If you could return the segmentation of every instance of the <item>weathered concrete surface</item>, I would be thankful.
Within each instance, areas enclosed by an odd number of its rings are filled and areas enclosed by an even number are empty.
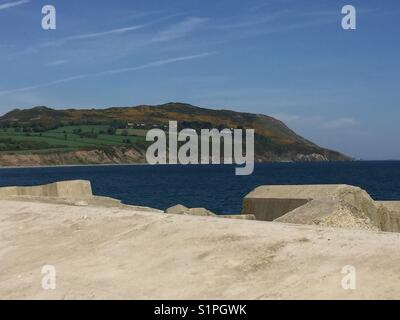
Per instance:
[[[89,181],[83,180],[75,180],[71,181],[66,181],[51,183],[51,184],[28,187],[6,187],[0,188],[0,197],[19,196],[48,197],[53,197],[70,198],[81,199],[88,198],[93,196],[91,185]]]
[[[297,185],[293,186],[262,186],[257,188],[244,198],[243,203],[243,213],[249,214],[253,213],[257,220],[262,220],[301,224],[314,224],[323,226],[345,228],[358,229],[377,230],[395,232],[400,232],[400,215],[390,211],[387,205],[383,205],[374,201],[367,192],[357,187],[346,185]]]
[[[338,201],[322,199],[316,199],[318,200],[313,200],[298,208],[293,210],[274,221],[275,222],[302,224],[310,224],[329,227],[353,229],[360,229],[380,231],[380,227],[374,223],[371,219],[362,212],[355,209],[355,207],[349,206]]]
[[[218,215],[204,208],[188,208],[180,204],[178,204],[169,208],[164,211],[168,214],[190,215],[199,216],[208,216],[222,218],[236,219],[245,220],[255,220],[255,216],[253,215],[244,215],[240,214],[232,215]]]
[[[190,209],[180,204],[177,204],[167,209],[165,212],[169,214],[184,214]]]
[[[400,201],[375,201],[375,202],[379,207],[379,211],[381,214],[381,225],[383,225],[383,230],[395,232],[400,232]]]
[[[210,211],[204,208],[188,208],[180,204],[174,206],[167,209],[166,212],[168,214],[190,215],[199,216],[209,216],[216,217],[217,215]]]
[[[316,199],[336,193],[344,185],[285,185],[281,186],[259,186],[243,198],[243,207],[242,214],[254,214],[257,220],[268,221],[272,221],[301,206],[314,199]]]
[[[269,198],[277,199],[288,199],[286,198],[295,199],[314,199],[329,196],[336,193],[348,185],[341,184],[337,185],[333,185],[270,185],[260,186],[256,188],[245,197],[248,198],[264,198],[267,194]]]
[[[246,220],[256,220],[255,216],[253,215],[246,215],[240,214],[237,214],[233,215],[220,215],[217,217],[229,219]]]
[[[379,205],[381,205],[387,209],[391,211],[396,212],[400,214],[400,201],[374,201]]]
[[[12,200],[26,202],[37,202],[72,205],[81,207],[90,206],[112,207],[129,208],[145,211],[160,213],[164,211],[156,209],[145,207],[128,205],[122,204],[120,200],[108,197],[99,196],[93,195],[90,181],[82,180],[74,180],[70,181],[64,181],[43,185],[28,187],[6,187],[0,188],[0,200]]]
[[[197,299],[400,299],[400,234],[367,231],[335,229],[301,225],[288,225],[277,223],[149,213],[118,208],[88,207],[84,209],[75,206],[9,201],[2,200],[0,206],[0,299],[9,299]],[[49,264],[55,266],[57,274],[57,289],[48,291],[41,289],[41,267]],[[357,268],[357,290],[345,290],[341,288],[342,268],[348,264]]]
[[[312,199],[293,199],[285,198],[287,199],[264,198],[247,198],[247,197],[243,199],[243,207],[242,214],[246,215],[253,214],[256,218],[256,220],[263,221],[272,221],[293,210],[309,202]]]
[[[189,208],[187,212],[184,214],[199,216],[208,216],[214,217],[218,216],[214,213],[204,208]]]

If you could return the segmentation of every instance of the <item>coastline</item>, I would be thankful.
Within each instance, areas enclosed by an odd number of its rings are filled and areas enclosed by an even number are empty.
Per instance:
[[[59,168],[78,167],[100,167],[105,166],[103,167],[122,166],[153,166],[147,163],[127,163],[107,164],[103,164],[99,163],[101,164],[76,164],[56,165],[52,165],[32,166],[0,166],[0,170],[5,169],[30,169],[35,168],[33,169],[42,168]]]
[[[223,164],[225,163],[217,164],[191,164],[187,165],[179,164],[162,164],[136,163],[105,163],[83,164],[76,164],[54,165],[43,165],[21,166],[0,166],[0,170],[5,169],[14,169],[47,168],[57,168],[80,167],[105,167],[122,166],[120,167],[129,166],[206,166],[210,165],[223,166],[235,166],[235,164]],[[311,163],[320,164],[350,163],[378,163],[383,162],[387,163],[394,162],[400,162],[400,160],[393,159],[381,160],[375,160],[355,159],[357,160],[341,161],[275,161],[255,162],[254,165],[273,164],[313,164]]]

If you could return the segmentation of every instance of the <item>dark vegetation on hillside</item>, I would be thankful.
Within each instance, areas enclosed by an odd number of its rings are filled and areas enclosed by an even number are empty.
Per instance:
[[[255,151],[259,161],[280,160],[293,160],[298,154],[305,155],[319,154],[330,160],[348,160],[349,158],[337,152],[322,148],[298,135],[287,127],[284,123],[274,118],[264,115],[236,112],[228,110],[212,110],[181,103],[170,103],[151,107],[146,105],[134,107],[83,110],[77,109],[56,110],[45,107],[37,107],[25,110],[15,109],[0,118],[0,152],[13,152],[58,151],[83,150],[104,148],[110,150],[114,147],[134,148],[142,153],[150,143],[145,141],[146,130],[157,128],[168,130],[168,121],[178,121],[178,130],[185,128],[195,129],[199,134],[201,129],[255,129]]]

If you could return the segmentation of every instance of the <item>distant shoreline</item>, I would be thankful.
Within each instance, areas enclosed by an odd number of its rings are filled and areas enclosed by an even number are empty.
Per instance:
[[[188,165],[174,164],[160,164],[138,163],[125,163],[103,164],[77,164],[55,165],[44,165],[22,166],[0,166],[0,170],[4,169],[26,169],[49,168],[58,168],[81,167],[97,167],[128,166],[182,166],[199,166],[210,165],[229,166],[235,164],[192,164]],[[340,163],[369,162],[399,162],[400,160],[390,159],[392,160],[360,160],[345,161],[306,161],[302,162],[290,161],[284,161],[258,162],[254,165],[265,164],[277,164],[290,163],[294,164],[305,163],[322,163],[326,164],[331,163]]]
[[[27,166],[0,166],[0,170],[3,169],[21,169],[42,168],[56,168],[75,167],[88,167],[99,166],[97,167],[106,166],[104,167],[113,166],[150,166],[150,164],[146,163],[130,163],[128,164],[81,164],[51,165],[47,165]]]

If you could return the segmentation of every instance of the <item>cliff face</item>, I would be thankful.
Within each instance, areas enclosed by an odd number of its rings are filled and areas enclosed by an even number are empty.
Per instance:
[[[120,148],[112,148],[107,150],[96,149],[94,150],[80,150],[65,152],[36,153],[26,154],[0,154],[0,166],[20,167],[25,166],[41,166],[64,165],[71,165],[108,164],[118,164],[141,163],[145,163],[145,157],[143,153],[141,153],[134,149]]]
[[[352,159],[338,152],[321,147],[295,133],[282,122],[266,115],[236,112],[228,110],[216,110],[201,108],[186,104],[178,103],[169,103],[164,105],[98,109],[76,109],[56,110],[45,107],[39,107],[23,110],[16,109],[0,117],[0,165],[18,165],[114,163],[144,162],[144,154],[148,145],[144,140],[145,134],[140,133],[140,137],[122,139],[121,135],[116,135],[117,131],[131,126],[144,132],[151,128],[161,128],[166,129],[170,121],[178,121],[178,129],[189,128],[197,130],[216,128],[220,130],[225,128],[236,129],[255,129],[255,162],[284,161],[347,161]],[[101,126],[100,132],[95,131]],[[18,151],[11,155],[11,151]]]
[[[80,150],[64,152],[35,153],[13,154],[0,154],[0,166],[7,167],[40,166],[63,165],[70,165],[111,164],[119,164],[142,163],[146,163],[145,154],[145,150],[139,151],[135,149],[115,147],[107,150],[102,149],[86,150]],[[256,155],[255,160],[256,163],[274,162],[303,162],[326,161],[339,161],[348,160],[338,156],[328,156],[321,154],[313,154],[309,155],[299,154],[288,154],[279,156],[270,154]]]

